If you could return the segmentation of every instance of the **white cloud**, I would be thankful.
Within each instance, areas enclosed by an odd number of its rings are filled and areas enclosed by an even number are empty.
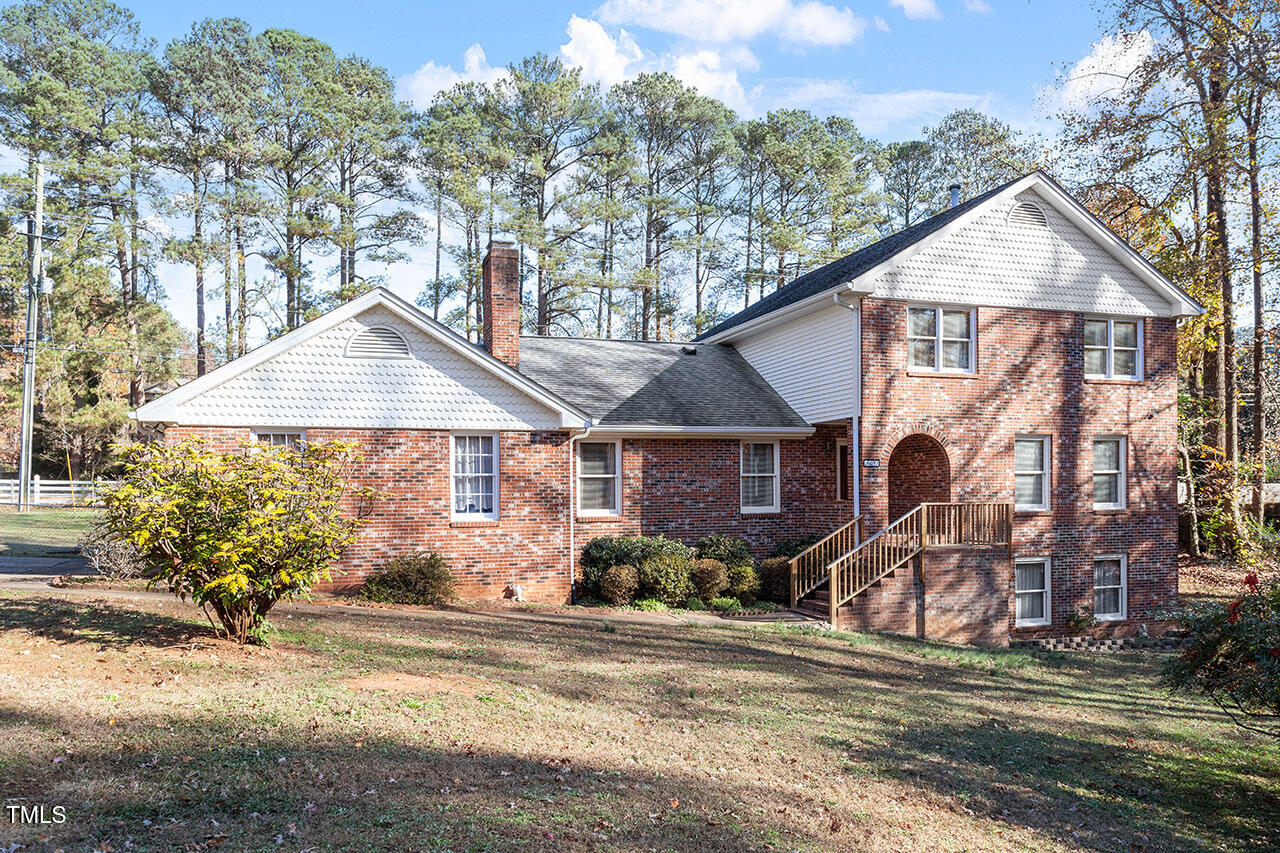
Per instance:
[[[902,139],[918,137],[922,127],[935,122],[953,110],[967,108],[989,111],[993,98],[990,93],[982,94],[923,89],[875,93],[863,92],[851,83],[841,80],[806,79],[783,81],[770,99],[775,107],[790,106],[808,108],[816,112],[840,114],[852,119],[861,132],[868,135]]]
[[[737,69],[725,65],[720,54],[711,50],[703,50],[672,57],[670,72],[684,83],[696,89],[700,94],[716,98],[732,109],[741,113],[753,112],[747,93],[738,78]]]
[[[1092,45],[1090,53],[1077,62],[1058,84],[1042,92],[1042,98],[1062,108],[1074,110],[1085,109],[1100,100],[1104,100],[1122,93],[1134,72],[1155,52],[1155,41],[1146,30],[1135,33],[1120,33],[1114,36],[1107,35]]]
[[[905,16],[910,19],[937,19],[943,16],[934,0],[890,0],[890,5],[901,8]]]
[[[839,7],[813,0],[797,3],[792,0],[606,0],[593,15],[607,24],[636,26],[684,37],[699,42],[722,43],[751,40],[770,32],[783,41],[797,46],[835,46],[848,44],[861,38],[867,23],[846,7]]]
[[[873,18],[873,25],[878,31],[886,33],[890,32],[890,27],[886,20],[881,15],[875,15]]]
[[[507,76],[506,68],[490,66],[480,43],[475,43],[463,53],[463,70],[459,72],[449,65],[440,65],[430,60],[412,73],[396,80],[399,97],[409,100],[414,106],[421,108],[429,105],[436,94],[464,81],[468,81],[489,84]]]
[[[635,71],[628,72],[629,67],[635,67],[645,59],[644,53],[625,30],[621,30],[616,39],[610,36],[599,22],[574,16],[570,20],[566,32],[570,41],[560,47],[561,52],[567,62],[581,68],[585,76],[606,86],[612,86],[633,76]]]
[[[985,0],[966,0],[965,5],[966,12],[983,15],[988,15],[993,13],[993,7]]]

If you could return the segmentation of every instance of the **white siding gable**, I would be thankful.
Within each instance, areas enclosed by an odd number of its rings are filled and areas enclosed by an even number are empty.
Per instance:
[[[735,342],[735,346],[741,354],[800,416],[811,423],[855,417],[859,414],[859,385],[858,313],[832,303],[827,307]]]
[[[176,422],[191,425],[428,429],[557,429],[561,415],[476,363],[444,345],[385,308],[376,305],[178,404]],[[359,331],[375,327],[391,328],[402,334],[410,349],[411,358],[367,358],[348,356],[347,343]]]
[[[901,261],[874,281],[874,296],[884,298],[984,306],[1015,307],[1128,316],[1168,316],[1170,302],[1137,277],[1112,254],[1067,219],[1034,191],[1030,189],[992,205],[976,218]],[[1010,209],[1020,201],[1033,201],[1045,214],[1049,228],[1009,220]]]

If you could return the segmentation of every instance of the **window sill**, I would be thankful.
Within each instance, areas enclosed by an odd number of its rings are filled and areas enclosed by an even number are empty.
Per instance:
[[[975,379],[982,378],[982,375],[975,371],[971,372],[953,371],[934,371],[914,369],[908,369],[906,373],[908,377],[923,378]]]
[[[1048,507],[1033,507],[1023,508],[1015,507],[1014,510],[1015,515],[1052,515],[1052,510]]]
[[[588,524],[605,523],[619,523],[625,520],[622,515],[584,515],[580,514],[575,516],[576,523]]]
[[[1015,630],[1028,630],[1052,627],[1052,620],[1042,620],[1044,621],[1024,622],[1015,622]]]
[[[1113,623],[1126,621],[1126,616],[1121,614],[1113,615],[1094,615],[1094,621],[1101,623]]]
[[[1128,509],[1127,506],[1101,506],[1095,505],[1091,508],[1093,512],[1111,514],[1124,512]]]
[[[775,508],[756,510],[742,508],[739,514],[745,517],[757,518],[780,517],[782,514],[780,510]]]
[[[1124,385],[1140,385],[1144,384],[1144,380],[1131,378],[1117,377],[1113,378],[1103,377],[1090,377],[1086,376],[1083,380],[1085,384],[1101,384]]]
[[[453,520],[450,524],[450,528],[495,528],[500,526],[500,521],[496,519],[480,519],[476,520]]]

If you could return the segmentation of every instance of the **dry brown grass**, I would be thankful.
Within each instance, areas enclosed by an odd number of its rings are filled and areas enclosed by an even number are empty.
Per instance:
[[[15,842],[41,849],[403,851],[744,851],[1270,850],[1280,846],[1280,748],[1233,729],[1208,707],[1168,696],[1154,686],[1159,658],[1146,654],[1050,656],[972,650],[903,640],[766,627],[616,624],[588,615],[514,609],[438,612],[298,606],[278,613],[279,636],[273,649],[240,649],[215,640],[188,607],[166,601],[102,599],[81,595],[0,595],[0,777],[6,797],[68,808],[67,824],[36,829],[0,824],[0,851]]]

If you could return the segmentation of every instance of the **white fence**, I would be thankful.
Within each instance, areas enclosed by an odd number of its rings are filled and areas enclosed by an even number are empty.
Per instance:
[[[103,489],[116,484],[108,481],[86,481],[46,480],[34,475],[31,487],[31,505],[60,506],[86,506],[98,503],[100,494]],[[0,504],[18,504],[20,497],[19,481],[15,479],[0,479]]]

